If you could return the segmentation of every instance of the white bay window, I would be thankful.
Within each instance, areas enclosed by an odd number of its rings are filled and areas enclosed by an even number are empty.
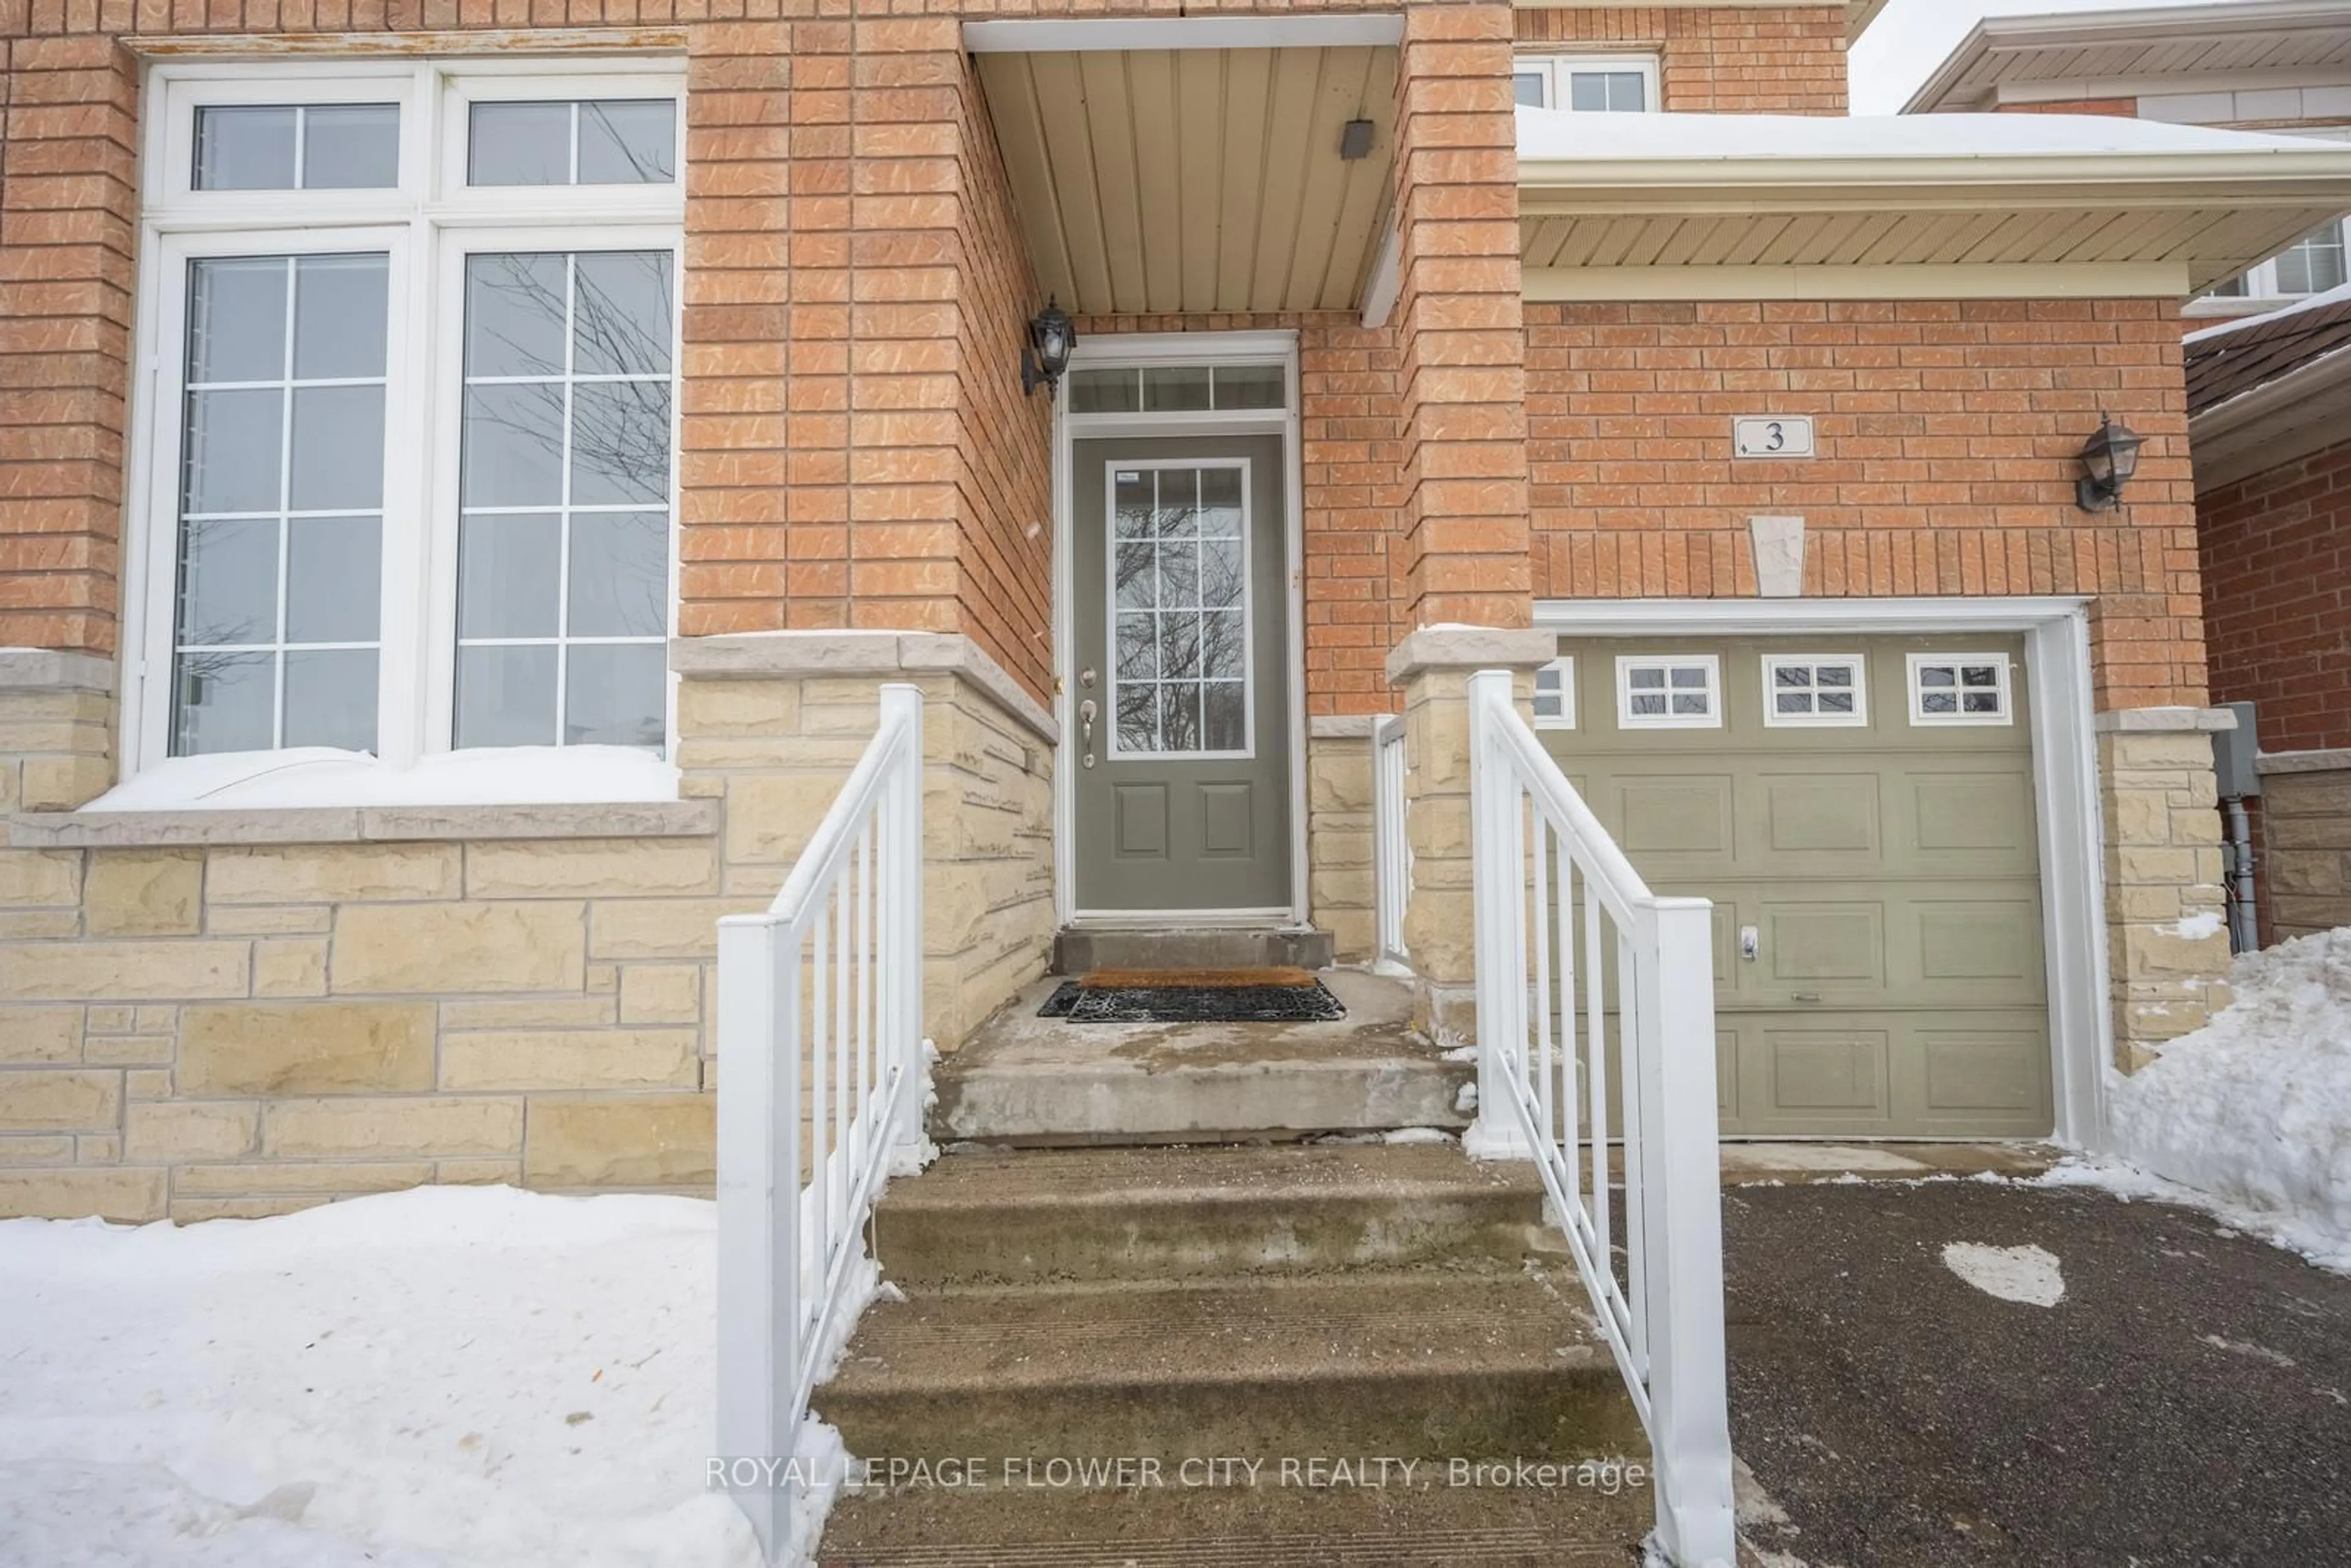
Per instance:
[[[206,781],[318,760],[320,747],[380,775],[413,769],[458,749],[589,747],[666,753],[672,712],[665,643],[673,626],[681,89],[674,65],[632,65],[585,74],[508,63],[158,67],[150,103],[135,490],[127,549],[125,755],[132,773],[160,777],[201,758]]]

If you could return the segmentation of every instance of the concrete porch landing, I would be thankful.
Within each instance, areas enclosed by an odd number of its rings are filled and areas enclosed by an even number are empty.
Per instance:
[[[1341,1020],[1286,1024],[1077,1024],[1034,1016],[1058,980],[1042,979],[1021,992],[938,1067],[931,1132],[935,1139],[1036,1146],[1257,1141],[1332,1133],[1377,1133],[1410,1127],[1462,1128],[1469,1121],[1459,1094],[1475,1075],[1471,1063],[1443,1061],[1439,1049],[1410,1028],[1412,993],[1405,983],[1359,971],[1333,969],[1318,976],[1348,1009]]]

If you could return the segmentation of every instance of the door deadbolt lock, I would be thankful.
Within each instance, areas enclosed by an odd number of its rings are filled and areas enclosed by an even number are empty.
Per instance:
[[[1081,672],[1079,678],[1081,687],[1090,690],[1097,685],[1097,674],[1094,668],[1089,667]]]
[[[1742,960],[1750,962],[1756,961],[1760,955],[1760,930],[1758,926],[1750,925],[1740,928],[1740,948]]]

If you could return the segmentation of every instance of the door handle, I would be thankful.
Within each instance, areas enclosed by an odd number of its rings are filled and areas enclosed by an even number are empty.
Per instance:
[[[1099,711],[1096,702],[1090,697],[1080,703],[1079,713],[1081,722],[1082,756],[1081,767],[1090,768],[1096,765],[1092,745],[1093,727]],[[1081,678],[1087,685],[1092,685],[1092,672],[1088,670]]]
[[[1758,959],[1760,953],[1760,931],[1758,926],[1750,925],[1740,927],[1740,956],[1744,961],[1752,962]]]

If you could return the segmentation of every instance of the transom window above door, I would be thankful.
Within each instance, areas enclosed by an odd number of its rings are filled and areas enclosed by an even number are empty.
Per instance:
[[[1239,758],[1253,755],[1249,689],[1249,465],[1237,460],[1177,465],[1110,465],[1112,756],[1176,755]]]
[[[178,758],[269,753],[325,747],[396,772],[459,747],[608,746],[662,755],[670,735],[677,274],[683,209],[676,159],[682,89],[674,65],[646,63],[581,75],[469,61],[156,68],[150,131],[141,341],[162,371],[136,414],[141,483],[131,521],[128,638],[141,649],[124,747],[132,771],[167,768]]]
[[[1071,371],[1069,410],[1072,414],[1166,413],[1282,410],[1287,405],[1287,373],[1283,364],[1165,364],[1136,367],[1085,368]]]
[[[1660,108],[1658,63],[1655,57],[1627,54],[1584,57],[1521,55],[1514,61],[1513,86],[1515,100],[1520,106],[1578,112],[1655,112]]]

